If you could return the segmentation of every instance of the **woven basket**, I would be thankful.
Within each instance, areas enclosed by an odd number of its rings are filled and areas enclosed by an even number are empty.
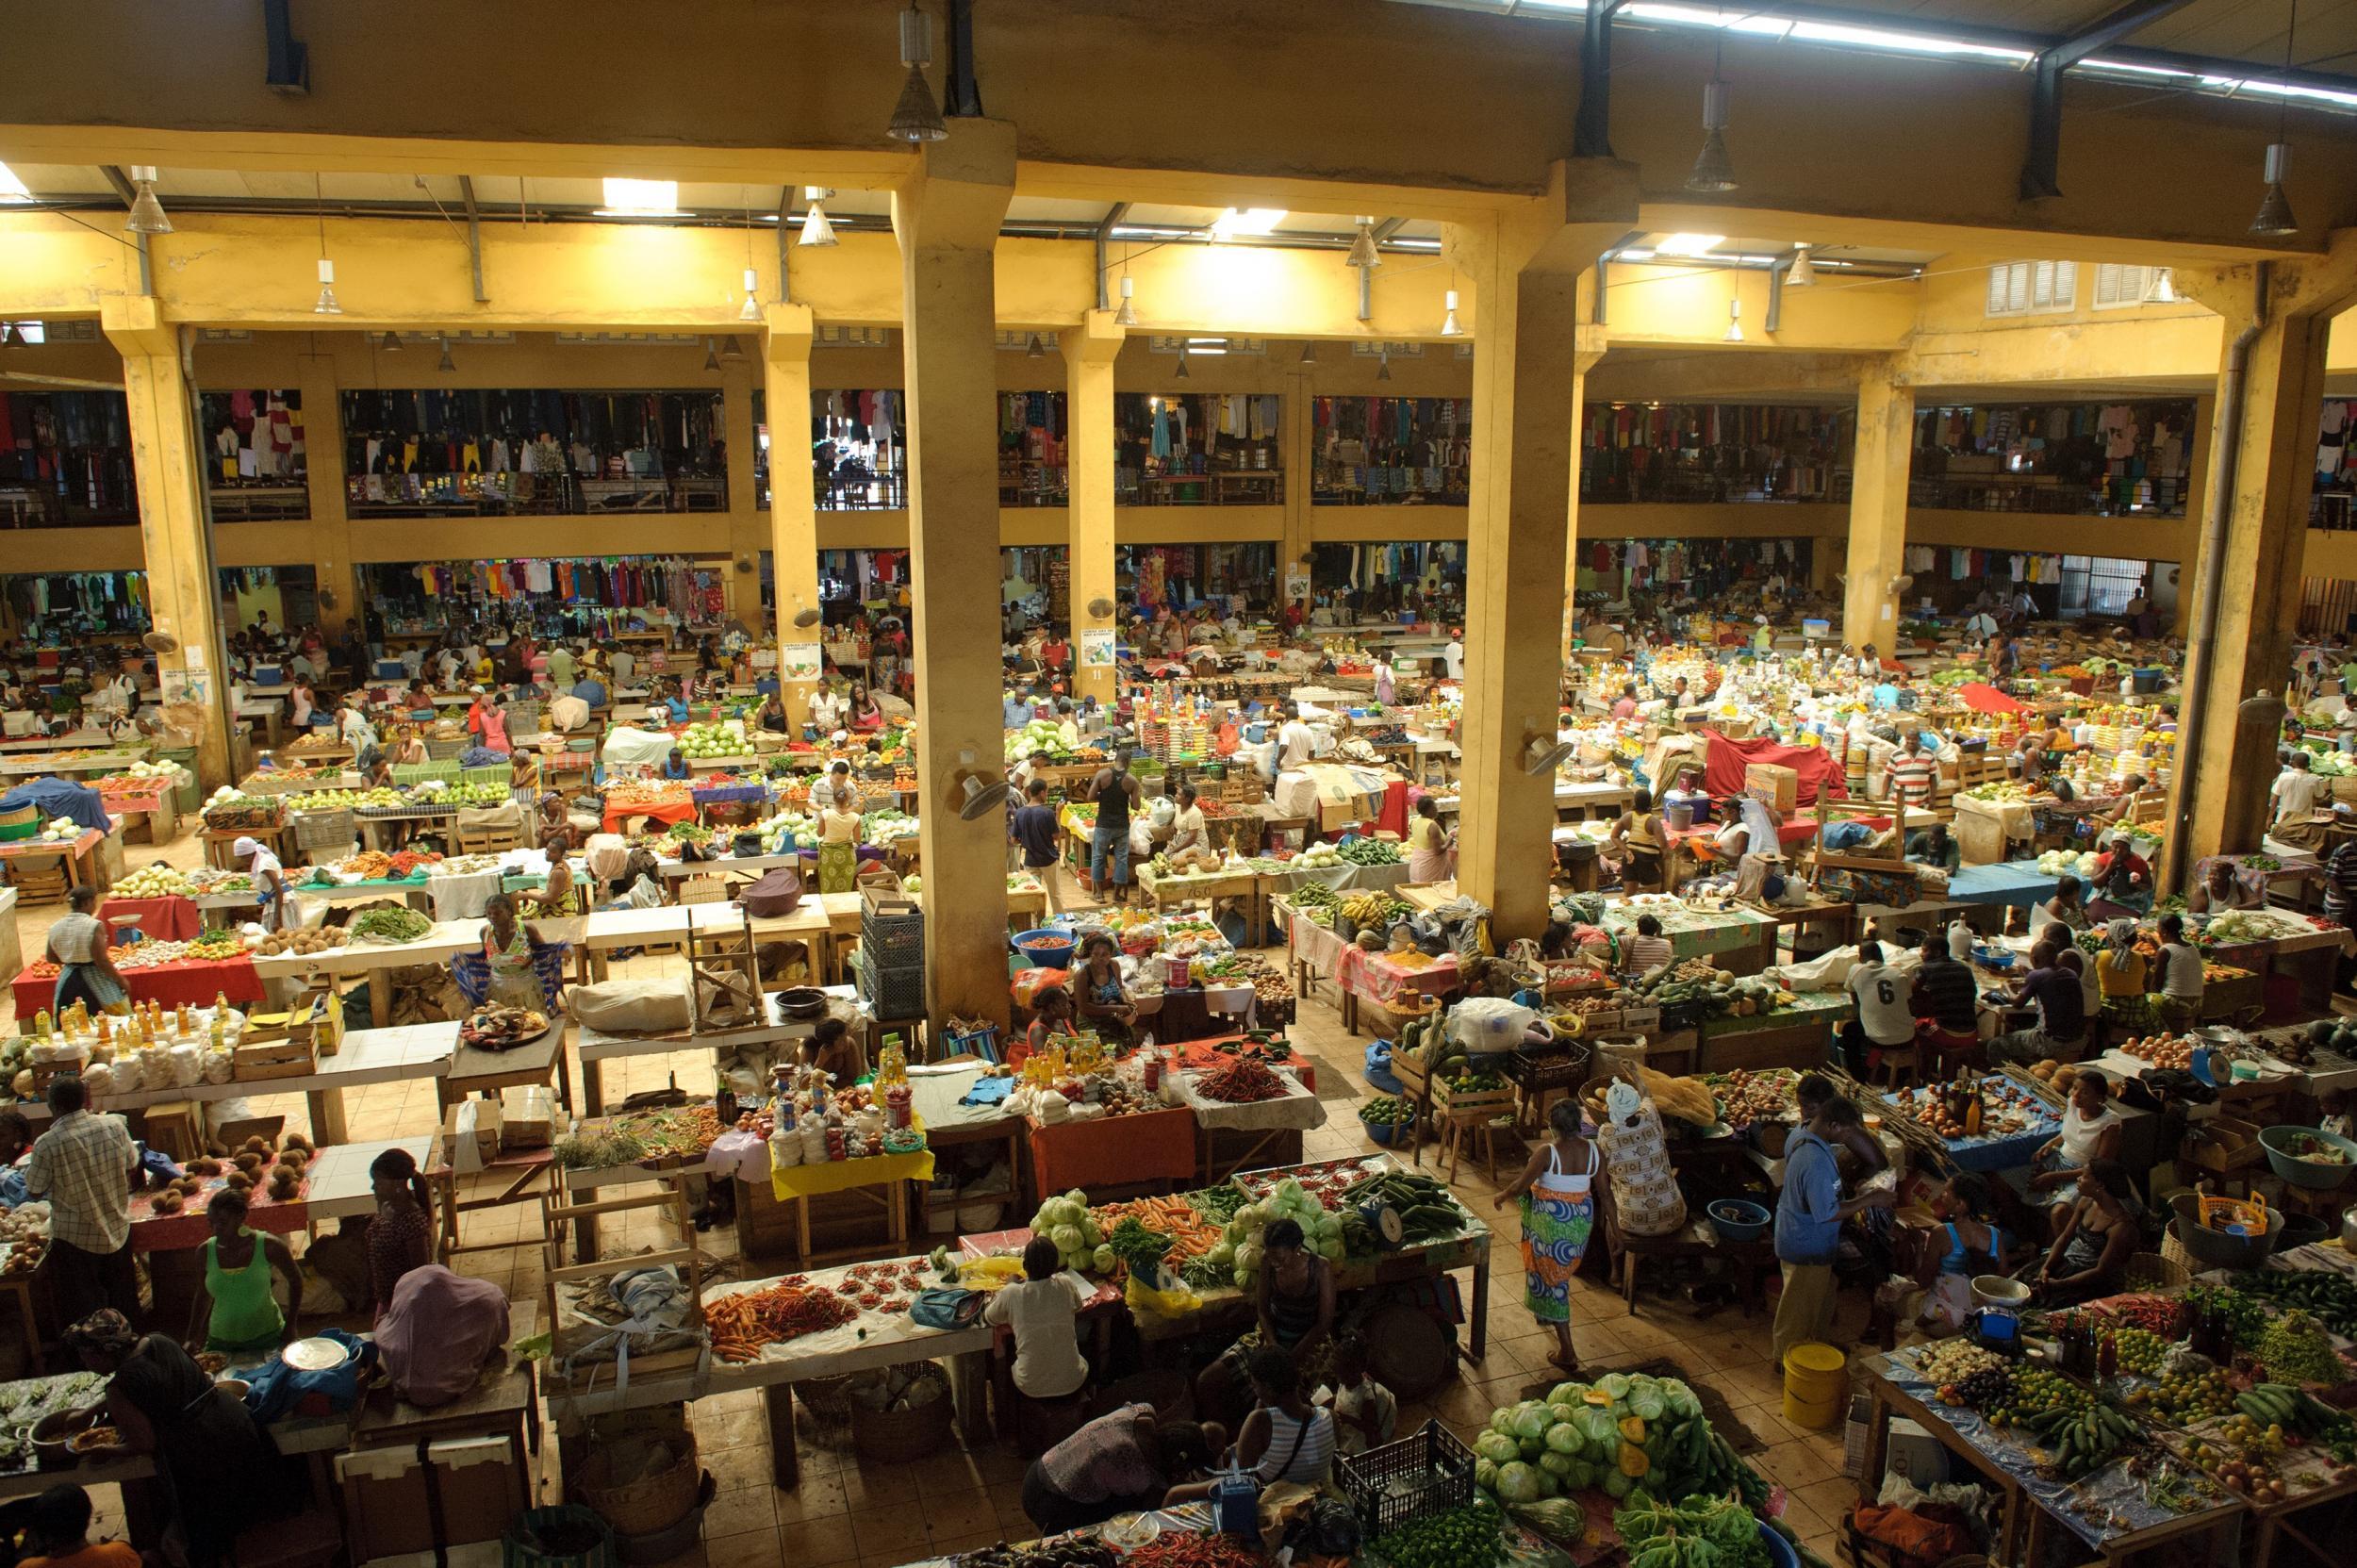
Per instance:
[[[907,1411],[871,1411],[855,1399],[850,1401],[851,1430],[854,1445],[863,1457],[887,1463],[908,1462],[938,1452],[950,1439],[954,1401],[948,1393],[946,1373],[941,1374],[944,1389],[938,1396]]]
[[[2159,1255],[2161,1261],[2184,1270],[2188,1278],[2200,1266],[2179,1240],[2173,1223],[2164,1228]]]
[[[2139,1252],[2133,1256],[2124,1271],[2122,1290],[2127,1291],[2166,1291],[2181,1289],[2190,1281],[2192,1270],[2184,1263],[2173,1260],[2163,1253]]]
[[[616,1456],[632,1450],[635,1444],[626,1444],[599,1448],[585,1461],[578,1487],[582,1501],[605,1519],[618,1536],[642,1536],[667,1529],[684,1518],[695,1507],[701,1476],[695,1435],[691,1428],[677,1435],[651,1440],[652,1446],[670,1451],[674,1461],[659,1473],[619,1485],[605,1484]]]

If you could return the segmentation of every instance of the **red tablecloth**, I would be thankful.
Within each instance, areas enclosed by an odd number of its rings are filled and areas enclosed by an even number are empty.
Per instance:
[[[1045,1194],[1162,1180],[1191,1181],[1196,1170],[1194,1112],[1179,1106],[1123,1115],[1046,1125],[1031,1119],[1030,1143],[1038,1190]]]
[[[103,901],[97,915],[103,925],[118,916],[137,915],[140,918],[140,930],[151,940],[189,941],[200,934],[201,914],[193,899],[185,896],[170,896],[154,899],[110,898]]]
[[[1365,999],[1389,1008],[1405,994],[1417,993],[1439,998],[1455,992],[1460,983],[1458,964],[1453,954],[1420,966],[1402,966],[1387,953],[1370,953],[1355,944],[1343,944],[1337,959],[1337,983]]]
[[[232,1003],[254,1004],[264,1000],[263,987],[250,957],[210,961],[190,960],[125,971],[123,977],[133,1000],[157,1002],[170,1008],[185,1002],[192,1006],[209,1004],[217,995],[224,995]],[[56,974],[35,974],[36,966],[30,966],[12,982],[16,1015],[20,1024],[51,1004],[55,992]]]
[[[645,817],[655,823],[665,825],[694,819],[698,811],[692,797],[672,801],[618,803],[608,802],[603,818],[604,832],[620,834],[624,825],[631,817]]]
[[[1242,1042],[1244,1036],[1231,1034],[1189,1041],[1178,1046],[1178,1065],[1181,1070],[1203,1071],[1220,1066],[1235,1059],[1215,1049],[1220,1044],[1232,1041]],[[1293,1068],[1304,1085],[1314,1093],[1316,1088],[1316,1061],[1297,1049],[1285,1065]]]
[[[155,1193],[141,1193],[132,1197],[130,1238],[134,1251],[175,1250],[201,1246],[210,1234],[206,1211],[212,1196],[225,1185],[225,1178],[214,1178],[177,1214],[157,1215],[152,1209]],[[299,1183],[296,1197],[281,1204],[268,1197],[266,1181],[249,1191],[248,1228],[284,1236],[305,1229],[307,1222],[307,1181]]]

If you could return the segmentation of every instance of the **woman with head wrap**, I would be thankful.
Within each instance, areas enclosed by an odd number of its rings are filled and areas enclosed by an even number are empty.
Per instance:
[[[2135,946],[2137,924],[2133,918],[2121,917],[2111,919],[2105,927],[2105,945],[2095,960],[2095,972],[2101,998],[2102,1015],[2117,1034],[2147,1032],[2154,1024],[2154,1013],[2148,999],[2148,959]]]
[[[168,1537],[189,1568],[207,1568],[228,1561],[239,1530],[287,1511],[298,1496],[269,1437],[236,1395],[217,1386],[180,1345],[162,1334],[135,1338],[122,1314],[107,1309],[69,1328],[64,1339],[89,1370],[111,1373],[105,1398],[103,1420],[116,1428],[131,1451],[152,1456],[171,1506]]]

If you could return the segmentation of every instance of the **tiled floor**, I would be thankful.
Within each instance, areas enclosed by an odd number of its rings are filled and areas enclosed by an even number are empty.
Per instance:
[[[882,1568],[1030,1531],[1018,1504],[1022,1464],[1005,1450],[952,1451],[914,1465],[875,1465],[802,1435],[799,1488],[783,1493],[771,1486],[768,1438],[756,1396],[732,1394],[699,1401],[692,1413],[701,1453],[720,1490],[704,1521],[705,1544],[681,1563],[794,1562],[798,1568]],[[1646,1296],[1633,1316],[1606,1284],[1601,1257],[1580,1279],[1573,1300],[1574,1346],[1592,1371],[1668,1357],[1716,1392],[1767,1449],[1753,1461],[1787,1490],[1787,1521],[1827,1561],[1835,1560],[1834,1536],[1855,1489],[1842,1475],[1841,1432],[1798,1429],[1781,1417],[1781,1385],[1771,1366],[1768,1321],[1725,1312],[1701,1321],[1677,1305]],[[1462,1200],[1496,1225],[1488,1355],[1433,1400],[1400,1411],[1403,1430],[1433,1414],[1464,1431],[1483,1424],[1496,1405],[1521,1398],[1525,1386],[1556,1380],[1545,1360],[1553,1341],[1521,1307],[1520,1268],[1510,1214],[1491,1209],[1495,1187],[1470,1164],[1457,1181]],[[1291,1035],[1295,1047],[1315,1057],[1327,1097],[1340,1084],[1362,1098],[1364,1038],[1345,1034],[1330,1003],[1310,1000]],[[436,1120],[432,1087],[419,1083],[367,1087],[346,1096],[351,1135],[359,1140],[423,1131]],[[710,1079],[701,1052],[609,1062],[608,1098],[677,1081],[692,1089]],[[537,1253],[520,1246],[462,1257],[464,1272],[498,1281],[519,1296],[538,1291],[543,1267]],[[1371,1147],[1346,1100],[1327,1097],[1328,1125],[1307,1135],[1304,1151],[1311,1160],[1364,1151]],[[522,1240],[529,1214],[522,1208],[471,1216],[469,1240]],[[39,956],[57,908],[19,911],[20,934],[28,958]],[[661,1239],[654,1220],[635,1217],[609,1230],[609,1245],[651,1246]],[[299,1096],[256,1102],[298,1127],[305,1114]],[[160,857],[186,867],[198,858],[194,842],[183,838]],[[1058,908],[1087,902],[1069,878],[1059,871]],[[733,1240],[717,1229],[705,1239],[715,1253],[733,1252]],[[537,1477],[542,1498],[559,1495],[552,1475]],[[618,967],[668,966],[678,960],[654,957]],[[1847,1301],[1848,1320],[1862,1324],[1863,1303]],[[135,847],[133,867],[157,856]]]

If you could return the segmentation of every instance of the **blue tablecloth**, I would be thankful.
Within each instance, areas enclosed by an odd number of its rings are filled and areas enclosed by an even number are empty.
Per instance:
[[[18,785],[0,798],[0,811],[12,812],[30,805],[39,811],[42,826],[55,817],[64,817],[82,828],[107,833],[111,825],[98,790],[57,777],[42,777]]]
[[[2035,860],[1967,867],[1950,876],[1947,895],[1949,901],[1975,905],[2014,905],[2027,907],[2052,895],[2057,883],[2054,875],[2037,870]]]

